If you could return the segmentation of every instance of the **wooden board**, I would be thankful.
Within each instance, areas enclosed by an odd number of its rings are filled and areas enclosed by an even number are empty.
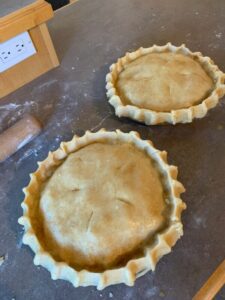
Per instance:
[[[32,40],[36,49],[37,53],[25,60],[0,74],[0,98],[6,95],[27,83],[53,68],[59,65],[59,62],[46,25],[45,23],[33,28],[29,31]]]
[[[9,15],[1,19],[0,28],[0,42],[12,37],[24,31],[28,31],[30,35],[37,53],[5,71],[0,74],[0,99],[10,93],[53,68],[59,65],[59,62],[50,36],[46,25],[44,22],[53,16],[53,12],[51,6],[46,2],[40,0]]]
[[[15,36],[36,26],[45,22],[53,17],[53,11],[50,4],[42,0],[38,0],[33,3],[10,14],[1,18],[0,21],[0,43],[5,41]]]

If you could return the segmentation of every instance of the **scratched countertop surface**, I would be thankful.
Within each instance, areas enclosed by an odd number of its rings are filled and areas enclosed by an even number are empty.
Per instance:
[[[147,47],[156,44],[163,45],[169,41],[177,45],[184,43],[193,51],[200,51],[205,55],[210,56],[221,69],[225,72],[225,28],[224,24],[225,4],[224,0],[190,0],[150,1],[132,0],[82,0],[58,11],[49,23],[49,29],[61,63],[59,67],[38,78],[0,101],[0,133],[22,117],[23,113],[32,113],[44,124],[42,134],[0,165],[0,257],[5,256],[0,268],[0,300],[18,300],[109,299],[129,300],[146,299],[190,300],[225,256],[225,203],[224,199],[225,185],[225,103],[224,98],[218,106],[210,111],[206,117],[189,124],[154,126],[148,127],[128,119],[115,117],[113,108],[108,104],[105,92],[105,77],[111,63],[128,51],[134,50],[141,46]],[[87,130],[95,131],[103,127],[109,130],[120,129],[126,132],[136,130],[145,138],[151,139],[157,148],[168,151],[169,163],[179,166],[179,180],[184,184],[186,191],[182,198],[187,203],[187,210],[183,213],[184,235],[176,244],[172,252],[161,259],[154,273],[150,272],[137,280],[134,287],[128,287],[123,284],[109,287],[98,292],[95,287],[75,288],[69,283],[61,280],[52,281],[48,271],[33,264],[33,252],[26,246],[22,245],[23,228],[16,221],[22,215],[21,203],[24,196],[21,189],[29,183],[29,174],[37,168],[37,161],[43,160],[49,151],[57,148],[61,141],[68,140],[75,134],[81,135]],[[216,296],[217,300],[225,299],[225,288]]]

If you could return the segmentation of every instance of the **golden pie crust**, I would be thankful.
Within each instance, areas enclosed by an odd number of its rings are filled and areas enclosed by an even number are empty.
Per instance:
[[[186,206],[180,198],[180,193],[185,192],[182,184],[177,181],[177,167],[167,165],[166,153],[155,149],[150,141],[142,140],[136,132],[124,133],[118,130],[110,132],[103,130],[93,133],[87,131],[83,137],[75,137],[69,142],[62,143],[59,149],[50,153],[46,159],[40,163],[36,172],[32,174],[30,183],[24,190],[25,198],[22,204],[23,215],[18,222],[25,227],[23,243],[29,245],[35,253],[34,264],[43,266],[49,270],[53,279],[62,279],[70,281],[75,287],[93,285],[100,289],[112,284],[123,283],[132,286],[136,278],[143,275],[150,270],[154,270],[157,262],[164,255],[170,252],[172,247],[183,234],[181,219],[181,212]]]
[[[164,46],[155,46],[148,48],[141,48],[134,52],[128,53],[114,64],[111,65],[110,70],[106,77],[106,86],[109,102],[115,109],[116,115],[120,117],[127,117],[144,123],[147,125],[153,125],[163,123],[189,123],[195,118],[201,118],[205,116],[208,110],[216,106],[220,98],[225,94],[224,75],[209,57],[205,57],[199,52],[193,53],[183,45],[176,47],[169,43]]]

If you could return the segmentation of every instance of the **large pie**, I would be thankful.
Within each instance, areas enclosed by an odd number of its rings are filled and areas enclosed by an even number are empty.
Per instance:
[[[205,57],[199,52],[193,53],[183,45],[177,48],[169,43],[164,46],[154,46],[150,48],[141,48],[134,52],[127,54],[110,67],[110,72],[106,77],[106,86],[110,104],[114,106],[116,115],[120,117],[128,117],[146,124],[151,125],[163,123],[170,123],[174,124],[191,122],[195,118],[200,118],[206,115],[207,111],[218,103],[220,97],[225,94],[224,75],[213,62],[209,57]]]
[[[101,130],[95,133],[87,132],[81,137],[76,136],[69,142],[62,143],[59,149],[50,153],[46,159],[40,163],[36,172],[32,174],[30,183],[24,190],[25,198],[22,204],[23,214],[19,221],[25,228],[23,243],[29,245],[35,253],[34,263],[43,266],[49,270],[53,279],[62,279],[70,281],[74,286],[96,285],[99,290],[111,284],[122,283],[133,285],[136,278],[155,268],[157,262],[164,255],[170,252],[172,247],[183,233],[181,218],[181,213],[185,206],[179,196],[184,190],[182,184],[177,181],[177,167],[167,165],[166,153],[155,149],[150,141],[142,140],[136,132],[124,133],[118,130],[111,132]]]

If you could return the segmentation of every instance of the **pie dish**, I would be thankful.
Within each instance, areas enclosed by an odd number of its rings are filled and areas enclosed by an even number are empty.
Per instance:
[[[153,125],[163,123],[171,123],[171,124],[192,122],[193,118],[201,118],[205,116],[208,110],[216,106],[220,98],[225,94],[224,75],[209,57],[205,57],[199,52],[192,52],[183,45],[177,47],[169,43],[164,46],[159,46],[155,45],[149,48],[140,48],[134,52],[128,53],[114,64],[111,65],[110,70],[106,77],[106,86],[109,102],[115,109],[116,115],[120,117],[127,117],[146,124],[147,125]]]
[[[35,254],[34,264],[41,265],[50,271],[52,279],[63,279],[72,283],[75,287],[93,285],[100,289],[112,284],[123,283],[132,286],[136,278],[141,276],[150,270],[154,270],[157,262],[164,255],[170,252],[171,248],[182,235],[183,231],[181,220],[181,213],[186,206],[180,198],[180,194],[185,191],[183,185],[177,181],[177,167],[167,165],[166,152],[157,150],[150,141],[141,139],[136,132],[124,133],[118,130],[110,132],[102,129],[94,133],[88,131],[81,137],[76,136],[69,142],[63,142],[58,150],[49,153],[48,157],[40,163],[36,172],[31,175],[30,183],[24,190],[25,198],[22,203],[23,215],[18,222],[25,227],[23,243],[29,245]]]

